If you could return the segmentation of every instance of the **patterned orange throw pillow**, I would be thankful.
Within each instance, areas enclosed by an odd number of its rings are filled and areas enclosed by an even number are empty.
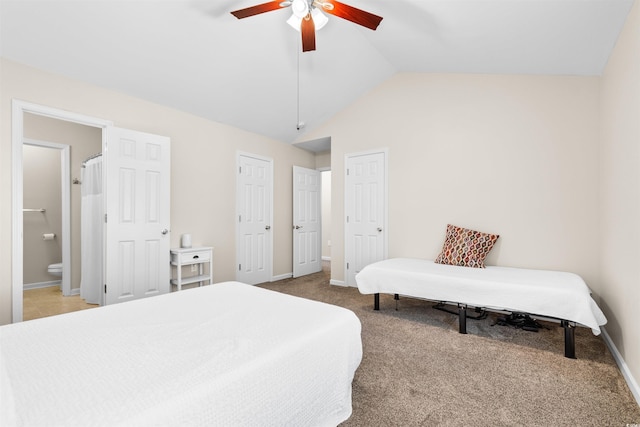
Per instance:
[[[448,224],[443,249],[436,259],[435,263],[478,268],[485,268],[484,261],[486,257],[500,236],[459,227]]]

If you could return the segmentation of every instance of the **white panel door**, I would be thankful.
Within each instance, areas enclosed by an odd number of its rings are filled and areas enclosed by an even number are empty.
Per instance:
[[[321,271],[322,267],[321,260],[321,180],[321,175],[319,171],[293,166],[293,173],[293,278]]]
[[[345,227],[345,251],[346,271],[345,278],[347,286],[356,286],[355,275],[368,264],[384,259],[386,255],[386,152],[377,152],[361,155],[350,155],[346,156],[345,203],[346,222]]]
[[[238,222],[237,261],[238,267],[236,277],[238,281],[250,284],[255,284],[267,282],[271,280],[272,246],[271,217],[272,213],[272,193],[273,169],[271,160],[249,155],[240,154],[238,158],[237,201]]]
[[[112,304],[170,292],[170,138],[110,126],[107,130],[107,145],[103,153],[106,169],[105,197],[107,214],[105,232],[105,304]]]

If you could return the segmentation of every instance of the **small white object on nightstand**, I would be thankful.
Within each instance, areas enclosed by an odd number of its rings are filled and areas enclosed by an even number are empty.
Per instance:
[[[213,247],[195,247],[193,248],[175,248],[170,250],[171,254],[171,266],[176,266],[176,278],[171,280],[171,284],[177,286],[177,290],[180,291],[184,285],[198,282],[199,286],[212,284],[213,263],[212,261]],[[197,267],[197,275],[185,277],[182,274],[182,267],[190,265]],[[205,269],[205,264],[208,264],[208,269]]]

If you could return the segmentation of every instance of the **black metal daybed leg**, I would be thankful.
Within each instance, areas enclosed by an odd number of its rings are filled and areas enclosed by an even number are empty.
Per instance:
[[[379,307],[380,303],[379,302],[380,298],[380,294],[379,293],[375,293],[374,296],[374,310],[379,311]],[[399,300],[399,296],[398,294],[394,294],[394,298],[396,302],[396,310],[398,310],[397,301]]]
[[[467,334],[466,328],[467,306],[464,304],[458,304],[459,314],[459,333],[463,334]]]
[[[565,357],[573,359],[576,359],[575,354],[575,326],[576,326],[575,322],[571,322],[566,320],[562,320],[561,324],[564,329],[565,351]]]

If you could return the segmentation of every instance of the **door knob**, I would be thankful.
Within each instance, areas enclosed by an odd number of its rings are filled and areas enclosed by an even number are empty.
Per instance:
[[[270,230],[271,226],[270,228],[270,225],[266,225],[265,228],[265,230]]]
[[[377,230],[378,232],[382,232],[382,228],[380,227],[378,227]]]
[[[295,228],[296,230],[299,229],[303,228],[303,226],[300,226],[296,225]]]
[[[167,230],[166,228],[162,230],[161,233],[163,235],[169,234],[168,233],[168,228]]]

